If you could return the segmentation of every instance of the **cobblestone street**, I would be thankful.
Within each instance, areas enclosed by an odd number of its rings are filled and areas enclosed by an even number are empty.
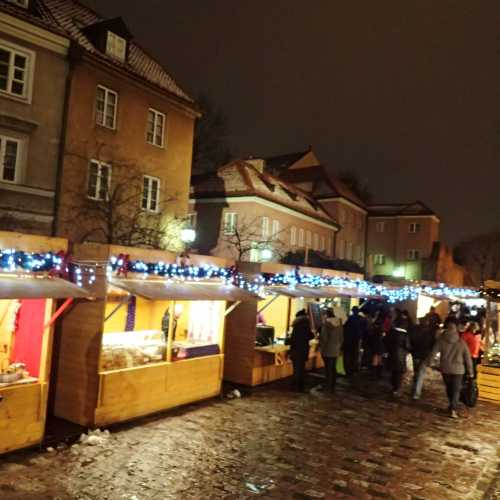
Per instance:
[[[334,397],[326,397],[314,391],[310,394],[288,393],[287,381],[257,389],[235,400],[214,400],[111,429],[111,436],[105,443],[95,446],[80,446],[48,452],[29,451],[9,455],[0,459],[0,499],[5,500],[83,499],[91,500],[209,499],[214,498],[241,499],[258,497],[283,499],[336,498],[419,500],[432,499],[500,498],[495,482],[500,458],[500,411],[496,406],[481,404],[472,411],[462,410],[460,421],[449,420],[440,409],[445,405],[439,380],[434,380],[421,402],[414,403],[406,396],[394,402],[387,395],[387,386],[362,379],[351,385],[342,379]],[[320,380],[312,376],[309,381],[312,388]]]

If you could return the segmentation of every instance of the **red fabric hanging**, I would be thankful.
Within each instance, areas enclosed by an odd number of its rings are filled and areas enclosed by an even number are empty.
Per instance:
[[[15,333],[15,337],[12,358],[12,363],[24,363],[31,376],[35,377],[39,377],[45,315],[46,299],[29,299],[21,301],[21,305],[18,314],[17,328]]]

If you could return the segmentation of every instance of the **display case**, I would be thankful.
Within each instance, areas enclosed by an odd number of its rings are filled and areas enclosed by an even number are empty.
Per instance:
[[[101,371],[109,371],[138,367],[161,362],[166,360],[166,340],[164,332],[160,330],[147,330],[143,331],[113,332],[103,334],[101,357]]]

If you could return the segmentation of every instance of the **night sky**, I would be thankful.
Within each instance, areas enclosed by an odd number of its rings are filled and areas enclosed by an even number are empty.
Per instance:
[[[230,121],[232,150],[238,155],[267,155],[298,151],[312,145],[323,163],[335,171],[353,169],[368,181],[377,202],[404,202],[422,199],[442,217],[442,239],[452,244],[475,233],[496,229],[500,211],[500,139],[500,3],[496,0],[397,0],[393,1],[275,0],[86,0],[105,16],[123,16],[138,41],[164,65],[181,86],[195,95],[203,90],[224,110]]]

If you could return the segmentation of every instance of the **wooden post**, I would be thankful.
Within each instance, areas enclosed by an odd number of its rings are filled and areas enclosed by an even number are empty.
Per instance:
[[[170,307],[169,326],[168,330],[167,349],[167,362],[171,362],[172,356],[173,335],[174,331],[175,309],[175,302],[174,300],[170,302]]]
[[[488,297],[487,301],[486,314],[486,339],[485,346],[486,352],[487,354],[491,346],[490,345],[490,339],[491,317],[491,301]]]
[[[292,300],[289,296],[288,300],[287,309],[287,320],[286,333],[288,336],[289,328],[290,330],[291,317],[290,319],[291,313],[291,302]]]

